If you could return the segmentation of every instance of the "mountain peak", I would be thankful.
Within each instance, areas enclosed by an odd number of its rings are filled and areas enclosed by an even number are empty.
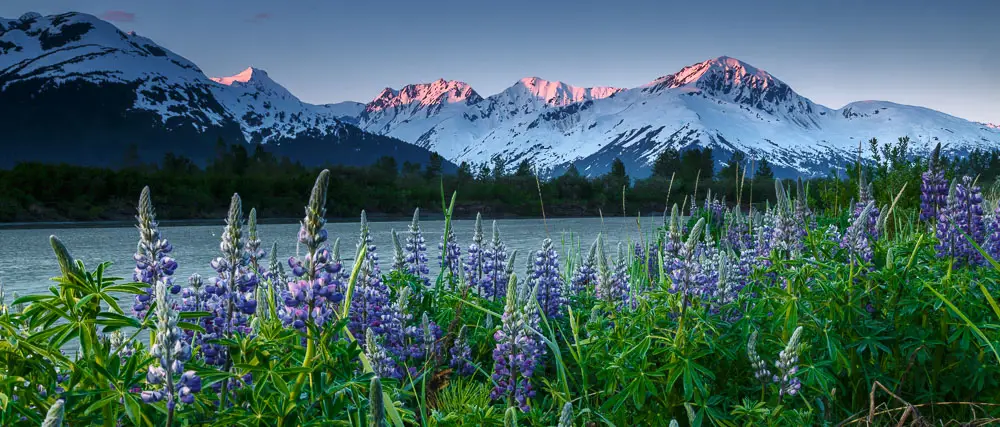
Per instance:
[[[399,90],[386,87],[366,108],[370,112],[403,105],[414,104],[425,106],[441,104],[464,103],[469,105],[482,100],[481,96],[473,90],[471,86],[464,82],[440,78],[432,82],[406,85]]]
[[[266,71],[252,67],[249,67],[239,73],[228,77],[212,77],[211,80],[224,85],[231,86],[235,83],[241,83],[245,84],[251,82],[251,80],[271,80],[267,74]]]
[[[714,81],[735,85],[748,84],[764,89],[770,86],[783,85],[785,84],[768,73],[738,59],[726,56],[721,56],[684,67],[676,73],[661,77],[655,80],[647,86],[653,91],[676,88],[691,85],[699,86],[699,82]]]
[[[550,81],[537,77],[526,77],[521,79],[515,84],[515,88],[522,88],[527,91],[533,96],[544,101],[547,104],[554,106],[563,106],[574,103],[589,100],[601,99],[609,97],[624,89],[611,87],[577,87],[558,81]]]

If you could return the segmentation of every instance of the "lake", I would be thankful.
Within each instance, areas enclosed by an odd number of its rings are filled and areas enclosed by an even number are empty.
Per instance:
[[[43,292],[54,283],[50,279],[59,274],[58,264],[49,245],[48,237],[54,234],[64,242],[75,258],[84,262],[91,271],[100,262],[111,260],[110,275],[131,280],[138,233],[134,227],[109,227],[103,228],[0,229],[0,281],[4,283],[8,304],[14,291],[21,296]],[[599,232],[605,232],[607,250],[612,256],[618,241],[635,242],[640,236],[636,218],[606,218],[514,219],[497,220],[502,239],[509,248],[518,250],[516,273],[524,270],[527,252],[539,249],[546,235],[553,239],[564,264],[569,250],[574,258],[580,246],[586,251]],[[207,279],[215,274],[208,263],[219,254],[219,241],[223,226],[220,220],[219,226],[198,225],[161,226],[161,234],[174,245],[173,256],[180,266],[174,275],[178,283],[186,286],[188,276],[197,272]],[[296,253],[297,224],[267,224],[258,226],[258,233],[265,249],[269,251],[272,243],[277,241],[279,258],[283,261]],[[399,233],[406,233],[409,221],[370,222],[371,231],[378,249],[383,270],[388,272],[393,252],[390,232],[394,229]],[[327,223],[331,244],[336,237],[342,238],[341,251],[345,259],[353,259],[359,228],[358,222]],[[438,273],[438,246],[444,227],[443,220],[421,220],[421,226],[427,245],[432,278]],[[464,257],[474,232],[474,220],[457,220],[452,223]],[[642,232],[647,240],[650,233],[663,220],[658,216],[641,218]],[[489,240],[492,221],[484,218],[483,225],[485,237]]]

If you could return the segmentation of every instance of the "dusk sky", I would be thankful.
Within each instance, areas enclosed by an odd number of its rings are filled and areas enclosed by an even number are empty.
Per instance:
[[[723,55],[735,57],[767,71],[792,86],[800,94],[834,109],[852,101],[877,99],[932,108],[970,120],[1000,123],[1000,0],[934,0],[656,1],[392,0],[345,1],[308,0],[268,1],[177,0],[167,1],[105,0],[4,0],[0,2],[0,16],[11,19],[31,10],[44,14],[79,11],[102,17],[126,31],[134,30],[196,63],[210,76],[229,76],[251,65],[266,70],[270,76],[306,102],[369,101],[382,89],[444,78],[465,81],[484,97],[499,92],[522,77],[535,76],[581,86],[637,86],[696,62]]]

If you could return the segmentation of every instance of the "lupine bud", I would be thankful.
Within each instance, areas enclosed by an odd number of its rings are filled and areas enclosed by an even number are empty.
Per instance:
[[[566,402],[563,406],[557,427],[573,427],[573,411],[571,402]]]
[[[379,377],[377,375],[372,378],[369,393],[369,405],[371,422],[373,427],[382,427],[387,425],[385,414],[384,402],[381,382]]]
[[[79,276],[80,272],[75,260],[69,252],[65,245],[54,235],[50,235],[50,243],[56,256],[63,277],[68,278],[74,276]]]
[[[394,249],[394,254],[392,266],[392,270],[404,273],[408,273],[406,262],[406,256],[404,253],[397,234],[394,229],[390,231]]]
[[[517,427],[517,416],[515,407],[508,407],[504,415],[504,427]]]
[[[65,409],[63,399],[59,399],[51,406],[47,412],[46,416],[41,425],[43,427],[61,427],[63,421]]]
[[[748,358],[754,371],[754,377],[762,383],[765,383],[771,379],[771,374],[767,367],[766,362],[761,358],[756,349],[758,335],[757,331],[753,331],[749,339],[747,346],[747,352]]]

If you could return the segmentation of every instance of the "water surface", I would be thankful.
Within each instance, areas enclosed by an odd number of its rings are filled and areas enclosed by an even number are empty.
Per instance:
[[[135,253],[138,231],[133,227],[0,229],[0,280],[4,284],[9,304],[11,294],[16,291],[21,296],[43,292],[54,283],[49,279],[58,274],[58,265],[48,241],[50,235],[57,235],[67,246],[75,258],[84,261],[91,270],[100,262],[111,261],[110,274],[130,280],[134,266],[131,256]],[[546,236],[553,239],[564,263],[567,256],[576,258],[581,242],[585,252],[599,232],[605,232],[607,251],[612,252],[619,241],[634,242],[641,236],[636,218],[606,218],[514,219],[497,220],[502,238],[509,248],[518,250],[516,271],[523,271],[528,252],[537,250]],[[174,275],[183,286],[191,274],[198,273],[207,278],[215,275],[208,263],[219,254],[219,240],[224,225],[197,225],[161,226],[161,234],[174,245],[173,255],[180,266]],[[258,233],[265,249],[269,250],[272,243],[277,241],[279,259],[285,260],[296,253],[297,224],[259,225]],[[392,261],[391,229],[405,234],[409,222],[371,222],[370,226],[383,269],[387,271]],[[328,223],[327,228],[332,240],[340,236],[343,257],[353,258],[359,227],[359,223]],[[445,224],[440,220],[422,220],[421,225],[427,244],[432,276],[437,274],[438,245]],[[457,220],[452,223],[464,256],[472,238],[475,220]],[[648,236],[651,230],[660,223],[660,218],[645,217],[641,221],[643,235]],[[484,233],[489,240],[491,221],[484,218]]]

